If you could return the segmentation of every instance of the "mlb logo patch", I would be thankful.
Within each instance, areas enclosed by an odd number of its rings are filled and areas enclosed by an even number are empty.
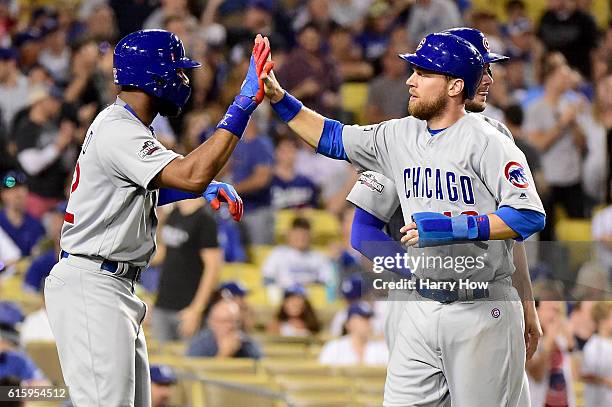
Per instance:
[[[138,154],[139,158],[143,159],[161,149],[162,148],[153,141],[149,140],[144,143],[142,148]]]
[[[518,188],[524,189],[529,187],[529,183],[524,168],[521,164],[517,162],[511,161],[506,164],[504,171],[504,175],[507,180],[513,185]]]

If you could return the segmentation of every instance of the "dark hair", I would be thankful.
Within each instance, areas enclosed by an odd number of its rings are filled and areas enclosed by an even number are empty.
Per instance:
[[[515,126],[522,126],[524,118],[524,113],[522,107],[518,104],[511,104],[504,110],[504,114],[507,122]]]
[[[311,230],[311,224],[309,220],[305,218],[301,217],[297,217],[295,218],[294,218],[291,225],[291,229],[299,228],[302,229]]]
[[[525,3],[521,0],[511,0],[507,2],[505,8],[507,11],[511,9],[518,8],[525,10]]]
[[[303,320],[307,329],[314,334],[318,333],[321,329],[321,324],[310,302],[307,297],[291,294],[284,297],[276,317],[279,322],[284,322],[288,321],[289,317],[285,311],[284,306],[287,299],[294,296],[298,296],[303,298],[304,302],[304,308],[299,318]]]
[[[19,377],[13,376],[4,376],[0,378],[0,387],[10,386],[11,387],[20,387],[21,381]],[[17,399],[13,401],[3,401],[1,406],[8,407],[17,407],[24,406],[24,404],[21,400]]]

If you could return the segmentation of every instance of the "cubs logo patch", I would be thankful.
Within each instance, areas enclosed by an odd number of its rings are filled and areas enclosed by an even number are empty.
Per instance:
[[[138,154],[139,158],[143,159],[147,157],[148,156],[150,156],[157,151],[161,149],[161,147],[153,141],[149,140],[143,144],[143,146]]]
[[[381,195],[384,189],[384,185],[377,181],[374,175],[369,173],[364,173],[359,177],[358,182],[374,192],[380,193]]]
[[[487,38],[485,36],[483,39],[483,47],[487,50],[485,51],[490,52],[490,45]]]
[[[504,171],[504,175],[507,180],[513,185],[518,188],[524,189],[530,186],[524,169],[522,165],[517,162],[511,161],[506,164]]]
[[[418,45],[416,49],[416,51],[420,50],[426,41],[426,38],[423,38]]]

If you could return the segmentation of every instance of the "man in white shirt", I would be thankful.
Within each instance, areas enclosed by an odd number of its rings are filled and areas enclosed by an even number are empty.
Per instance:
[[[265,285],[274,285],[285,288],[295,284],[327,283],[333,276],[333,263],[324,254],[311,249],[311,228],[310,223],[307,219],[297,217],[293,222],[287,236],[287,245],[282,245],[274,248],[262,266],[262,271]]]
[[[319,362],[322,364],[337,365],[356,365],[360,364],[369,365],[386,365],[389,357],[385,343],[381,340],[374,341],[370,340],[372,333],[371,319],[374,314],[372,307],[363,301],[350,306],[347,313],[348,317],[345,325],[346,335],[340,338],[331,341],[325,344],[319,356]]]

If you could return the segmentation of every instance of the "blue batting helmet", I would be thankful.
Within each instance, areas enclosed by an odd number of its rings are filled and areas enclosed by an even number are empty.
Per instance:
[[[502,62],[508,60],[508,56],[503,55],[491,52],[490,49],[489,43],[485,35],[480,31],[476,29],[467,27],[460,27],[443,31],[443,32],[452,34],[464,39],[474,46],[480,53],[483,58],[485,64],[489,63]]]
[[[192,90],[184,73],[179,73],[179,69],[188,69],[200,67],[200,63],[186,57],[182,42],[175,34],[164,30],[141,30],[129,34],[120,40],[114,51],[114,82],[118,85],[135,87],[153,96],[170,105],[169,112],[159,112],[166,115],[177,115],[186,103]]]
[[[484,61],[477,49],[467,41],[457,36],[447,33],[434,33],[426,36],[419,44],[416,49],[415,53],[409,54],[400,54],[399,57],[419,68],[461,79],[464,81],[464,87],[467,99],[472,99],[475,95],[483,75]]]

